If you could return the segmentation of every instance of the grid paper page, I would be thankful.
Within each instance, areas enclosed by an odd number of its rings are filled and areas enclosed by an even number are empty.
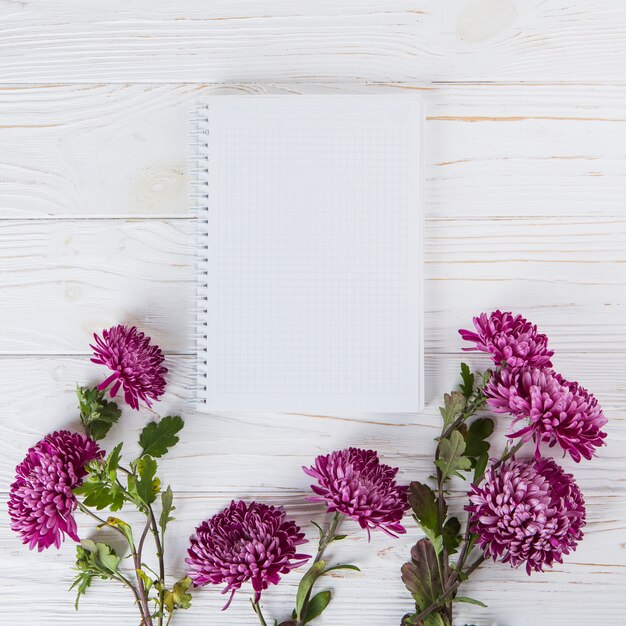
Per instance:
[[[209,410],[268,410],[338,412],[354,410],[391,411],[417,411],[421,401],[421,222],[419,200],[419,99],[370,96],[217,96],[207,101],[207,148],[204,165],[208,176],[207,226],[206,405]]]

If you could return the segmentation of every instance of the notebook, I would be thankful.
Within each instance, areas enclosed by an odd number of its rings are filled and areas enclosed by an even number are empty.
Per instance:
[[[198,370],[201,407],[208,411],[251,410],[337,414],[349,412],[419,412],[423,404],[421,145],[421,105],[418,97],[403,95],[217,95],[203,101],[194,118],[194,195],[199,227],[199,253]]]

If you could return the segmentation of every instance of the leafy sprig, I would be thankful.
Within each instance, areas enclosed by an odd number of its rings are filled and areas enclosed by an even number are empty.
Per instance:
[[[179,440],[177,434],[183,427],[183,420],[178,416],[167,416],[145,426],[139,435],[140,455],[129,462],[127,466],[122,465],[122,443],[118,444],[109,454],[86,465],[87,476],[82,485],[74,490],[80,509],[98,521],[98,528],[108,527],[116,531],[125,539],[132,562],[132,573],[124,574],[120,567],[120,557],[107,545],[87,540],[77,547],[76,569],[78,573],[72,587],[77,590],[76,606],[96,578],[119,581],[131,589],[140,610],[143,626],[163,625],[165,617],[169,625],[175,610],[189,608],[191,601],[190,589],[191,581],[187,576],[168,587],[165,580],[164,545],[166,528],[173,519],[174,497],[171,488],[161,489],[157,458],[163,457]],[[103,437],[119,417],[117,406],[105,400],[98,390],[78,388],[77,392],[79,399],[81,419],[87,433]],[[92,510],[116,512],[129,505],[144,514],[146,520],[137,544],[131,525],[118,517],[110,516],[105,520]],[[152,533],[159,563],[158,573],[153,572],[144,562],[143,553],[147,534]],[[161,509],[158,518],[153,508],[158,500]]]
[[[86,434],[95,440],[100,440],[104,438],[112,427],[119,419],[121,415],[121,411],[115,402],[104,400],[104,391],[100,391],[97,387],[88,388],[77,386],[76,393],[78,399],[81,422],[85,430]]]
[[[435,454],[436,490],[419,482],[410,483],[408,499],[415,518],[426,536],[413,547],[411,558],[402,568],[403,581],[415,600],[417,612],[404,618],[404,625],[450,626],[452,613],[451,604],[455,601],[479,603],[469,598],[457,597],[456,589],[480,563],[477,559],[468,569],[462,570],[473,548],[475,540],[467,528],[461,536],[461,524],[457,517],[448,515],[448,505],[446,499],[448,481],[454,476],[465,480],[468,472],[474,470],[472,482],[480,482],[488,462],[490,444],[488,440],[494,429],[494,422],[489,418],[479,418],[469,422],[485,404],[483,389],[491,373],[472,373],[469,367],[462,363],[460,391],[454,391],[444,395],[444,405],[440,408],[442,427]],[[450,563],[450,556],[456,553],[461,546],[457,563]]]

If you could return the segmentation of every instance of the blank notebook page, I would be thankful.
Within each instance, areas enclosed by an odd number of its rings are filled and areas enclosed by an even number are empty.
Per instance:
[[[199,111],[200,177],[199,207],[202,305],[199,316],[201,401],[207,410],[264,410],[342,413],[349,411],[418,411],[422,404],[421,268],[422,228],[420,200],[420,100],[410,96],[262,96],[214,96],[203,104]]]

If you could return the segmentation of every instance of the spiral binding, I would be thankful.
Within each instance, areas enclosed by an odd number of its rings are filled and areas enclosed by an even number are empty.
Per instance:
[[[195,373],[196,387],[194,395],[194,402],[198,407],[206,406],[208,338],[207,329],[208,300],[209,234],[209,222],[208,218],[209,206],[209,103],[201,103],[191,111],[189,129],[190,137],[189,186],[190,209],[196,220],[196,293],[195,324],[192,331],[191,343],[195,348]]]

